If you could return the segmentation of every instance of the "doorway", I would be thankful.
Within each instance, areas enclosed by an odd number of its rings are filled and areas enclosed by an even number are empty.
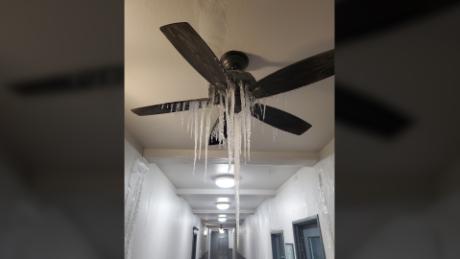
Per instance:
[[[211,234],[211,245],[210,258],[213,259],[229,259],[233,256],[232,255],[229,249],[229,245],[228,230],[224,229],[226,230],[220,231],[212,231]]]
[[[318,215],[312,217],[299,221],[293,223],[296,251],[297,259],[325,259],[325,255]]]
[[[282,232],[272,232],[271,235],[271,239],[272,249],[273,259],[285,259],[284,241],[284,237]]]
[[[192,254],[191,258],[194,259],[196,259],[196,252],[197,240],[197,236],[199,232],[199,229],[197,227],[193,227],[193,233],[192,250]]]

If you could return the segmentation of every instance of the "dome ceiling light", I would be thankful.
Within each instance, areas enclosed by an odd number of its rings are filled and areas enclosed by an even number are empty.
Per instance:
[[[226,210],[230,208],[230,206],[229,202],[217,202],[216,205],[217,209],[222,210]]]
[[[234,175],[230,174],[224,174],[217,176],[214,180],[216,185],[221,188],[230,188],[234,187],[235,183],[235,180]]]

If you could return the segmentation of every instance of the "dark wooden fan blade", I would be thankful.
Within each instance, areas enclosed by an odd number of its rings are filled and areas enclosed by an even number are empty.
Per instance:
[[[309,123],[291,114],[270,106],[266,106],[258,104],[254,104],[253,116],[262,121],[274,127],[279,129],[293,134],[300,135],[307,131],[311,126]],[[265,110],[265,117],[264,114],[264,108]]]
[[[223,68],[218,59],[206,43],[188,23],[184,22],[176,23],[163,26],[160,29],[167,38],[185,59],[211,84],[217,86],[226,86],[226,77]]]
[[[262,98],[285,92],[310,84],[334,75],[334,50],[329,50],[298,62],[281,69],[267,76],[259,81],[251,87],[252,94],[257,98]]]
[[[354,128],[362,130],[375,135],[387,138],[391,138],[397,136],[413,123],[411,118],[410,118],[403,112],[394,107],[392,107],[380,100],[366,94],[351,90],[348,86],[338,81],[335,91],[336,109],[336,121],[340,123],[345,124]]]
[[[190,106],[190,102],[204,101],[208,101],[210,99],[206,98],[201,98],[203,99],[197,99],[181,101],[167,103],[148,106],[141,107],[133,109],[132,108],[132,112],[140,116],[154,115],[159,114],[176,112],[189,110]]]
[[[123,76],[124,74],[122,65],[112,65],[110,66],[102,67],[78,71],[76,72],[45,76],[40,78],[17,82],[10,85],[12,91],[23,96],[37,96],[70,92],[77,92],[110,87],[116,89],[114,86],[120,86],[123,82]]]
[[[218,145],[219,143],[219,141],[215,138],[211,136],[214,134],[211,134],[209,137],[209,144],[207,145]],[[213,126],[210,132],[212,133],[217,131],[218,131],[218,121],[217,119]],[[227,126],[226,121],[224,116],[224,137],[227,138]]]

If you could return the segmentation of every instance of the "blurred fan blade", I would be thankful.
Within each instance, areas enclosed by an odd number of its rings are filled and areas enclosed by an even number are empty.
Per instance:
[[[217,86],[226,86],[226,78],[223,67],[221,65],[218,59],[206,43],[188,23],[184,22],[176,23],[163,26],[160,29],[167,38],[185,59],[211,84]]]
[[[310,128],[311,128],[311,125],[305,121],[291,114],[270,106],[266,105],[255,104],[253,110],[253,116],[260,120],[274,127],[287,132],[298,135],[302,134]]]
[[[400,26],[415,19],[434,14],[447,9],[455,4],[459,4],[459,0],[446,0],[430,1],[426,0],[418,1],[399,1],[395,0],[391,1],[378,1],[356,0],[343,0],[337,2],[335,11],[336,17],[336,31],[335,36],[336,42],[342,42],[357,39],[376,33],[391,29],[396,26]]]
[[[46,94],[65,93],[63,92],[88,90],[92,89],[117,85],[121,85],[123,82],[123,77],[124,73],[122,65],[117,65],[113,66],[110,66],[89,70],[82,71],[78,72],[44,77],[32,80],[14,83],[11,85],[11,89],[18,94],[25,96],[33,96]]]
[[[333,75],[334,75],[334,50],[329,50],[298,62],[281,69],[271,74],[254,84],[250,89],[255,98],[262,98],[289,91],[324,79]]]
[[[140,116],[154,115],[159,114],[176,112],[185,111],[189,110],[190,106],[190,102],[198,102],[209,101],[209,99],[207,98],[203,98],[201,99],[196,99],[181,101],[167,103],[148,106],[141,107],[133,109],[132,108],[132,112]]]
[[[392,137],[397,135],[410,125],[411,121],[404,113],[381,102],[369,96],[354,91],[340,83],[337,83],[335,92],[336,106],[336,118],[337,122],[341,123],[375,134],[385,137]]]

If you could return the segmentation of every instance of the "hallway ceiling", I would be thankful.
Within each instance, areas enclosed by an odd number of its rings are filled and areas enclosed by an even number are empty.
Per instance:
[[[143,117],[136,116],[130,110],[136,107],[174,101],[208,97],[208,84],[182,57],[160,31],[159,26],[182,21],[189,22],[208,44],[218,57],[228,50],[238,50],[246,52],[250,59],[248,70],[257,80],[285,66],[318,53],[334,48],[334,2],[317,0],[290,0],[281,2],[276,0],[250,0],[217,1],[203,0],[184,1],[174,0],[127,0],[125,4],[125,124],[127,129],[144,149],[193,149],[193,142],[181,121],[187,114],[177,113]],[[273,130],[257,120],[253,120],[252,151],[267,152],[301,152],[308,161],[301,164],[291,161],[267,164],[256,160],[243,167],[241,186],[250,193],[241,197],[241,208],[250,212],[268,197],[272,196],[279,187],[303,165],[316,161],[314,157],[334,136],[334,77],[266,99],[266,103],[295,115],[309,122],[313,127],[301,136]],[[197,170],[197,176],[192,175],[192,164],[190,159],[159,159],[146,155],[147,159],[158,164],[184,199],[188,201],[194,211],[205,220],[215,221],[215,202],[218,196],[215,192],[220,190],[212,182],[209,176],[203,181],[202,171]],[[210,174],[216,173],[212,166],[222,162],[210,161]],[[208,194],[198,194],[192,190],[206,190]]]

